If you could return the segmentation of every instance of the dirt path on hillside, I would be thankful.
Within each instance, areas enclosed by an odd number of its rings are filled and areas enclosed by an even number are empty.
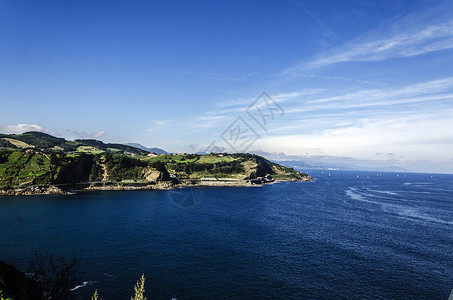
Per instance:
[[[108,177],[105,161],[105,156],[101,156],[100,161],[101,162],[100,165],[102,169],[103,173],[103,176],[102,181],[107,181]]]

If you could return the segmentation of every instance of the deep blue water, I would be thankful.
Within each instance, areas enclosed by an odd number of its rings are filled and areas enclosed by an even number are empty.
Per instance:
[[[377,173],[372,172],[323,171],[309,173],[318,179],[314,182],[280,183],[261,187],[185,189],[169,191],[94,192],[63,196],[0,197],[0,259],[24,270],[33,256],[33,251],[50,252],[57,256],[78,257],[86,286],[76,290],[79,299],[88,299],[96,288],[104,299],[129,299],[135,283],[143,272],[146,277],[146,294],[149,299],[247,299],[447,299],[453,287],[453,175]]]

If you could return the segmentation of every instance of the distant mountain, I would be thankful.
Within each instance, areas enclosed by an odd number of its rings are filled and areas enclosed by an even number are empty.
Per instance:
[[[297,169],[310,169],[329,170],[327,169],[336,170],[343,170],[366,171],[370,171],[393,172],[403,172],[408,171],[402,167],[396,166],[363,166],[341,163],[337,162],[329,163],[317,162],[309,164],[303,161],[283,161],[271,160],[284,166]]]
[[[320,166],[311,164],[301,161],[293,161],[295,160],[287,161],[282,161],[272,160],[272,161],[287,167],[301,169],[324,169]]]
[[[149,148],[142,145],[138,143],[127,143],[124,145],[130,146],[146,151],[153,153],[160,154],[169,154],[169,153],[162,149],[158,148]]]
[[[285,166],[300,169],[320,169],[327,170],[325,169],[346,170],[369,171],[396,172],[403,172],[407,170],[398,165],[398,161],[392,160],[383,161],[381,160],[373,160],[357,159],[349,157],[333,156],[323,155],[309,156],[287,155],[283,152],[277,153],[271,153],[260,150],[251,152],[264,157],[270,160]]]

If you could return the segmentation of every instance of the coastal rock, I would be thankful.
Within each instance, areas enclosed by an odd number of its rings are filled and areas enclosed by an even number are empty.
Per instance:
[[[28,187],[15,189],[1,190],[0,191],[0,196],[2,195],[6,196],[21,195],[28,195],[49,194],[65,194],[65,192],[59,188],[54,186],[30,186]]]
[[[96,154],[86,152],[86,151],[100,151],[99,149],[105,147],[105,143],[93,140],[76,141],[77,143],[85,143],[86,145],[77,147],[75,150],[72,142],[57,154],[52,147],[60,145],[66,140],[48,136],[46,137],[60,143],[51,147],[53,150],[41,149],[40,139],[35,139],[35,137],[42,137],[42,134],[26,134],[26,136],[36,142],[35,149],[27,149],[27,150],[14,149],[0,151],[0,195],[66,194],[80,190],[138,190],[138,189],[169,189],[198,184],[198,186],[247,186],[252,184],[266,184],[280,181],[309,181],[311,178],[308,175],[291,168],[288,168],[270,161],[265,158],[254,154],[236,153],[234,154],[223,153],[200,155],[199,154],[168,154],[163,156],[145,156],[140,152],[131,152],[129,148],[120,147],[123,151],[112,150],[118,145],[111,144],[113,148],[108,148]],[[22,170],[28,170],[28,174],[17,176]]]
[[[161,172],[154,168],[149,167],[143,169],[143,178],[148,181],[156,182],[159,178],[161,176]]]
[[[0,295],[1,299],[9,299],[9,298],[17,300],[44,300],[43,289],[41,284],[30,278],[29,278],[23,273],[17,270],[12,266],[0,261]]]

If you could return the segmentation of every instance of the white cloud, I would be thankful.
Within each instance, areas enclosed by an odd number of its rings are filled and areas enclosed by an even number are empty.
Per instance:
[[[173,123],[173,120],[153,120],[151,121],[152,125],[147,131],[150,132],[159,131],[163,129],[167,126],[167,127]]]
[[[42,132],[50,134],[56,134],[56,132],[54,132],[39,125],[33,124],[18,124],[16,125],[8,125],[0,128],[0,131],[6,133],[12,133],[17,134],[26,132],[31,131],[35,131]]]
[[[96,139],[100,138],[100,137],[105,135],[107,133],[104,131],[98,131],[100,132],[91,133],[90,135],[91,137]]]
[[[362,90],[342,95],[327,97],[312,97],[308,100],[289,103],[285,108],[286,114],[279,124],[274,127],[261,139],[256,142],[255,146],[269,151],[282,151],[288,154],[297,155],[304,153],[308,155],[327,155],[347,157],[369,160],[384,159],[389,160],[388,156],[376,156],[376,153],[394,153],[396,157],[405,156],[407,169],[411,169],[409,160],[413,162],[428,158],[432,164],[437,166],[452,159],[453,155],[448,149],[453,149],[453,131],[449,130],[453,125],[453,77],[449,77],[395,88]],[[453,165],[446,164],[442,171],[450,168],[453,173]],[[420,170],[434,170],[420,164]]]
[[[453,149],[453,131],[449,130],[453,125],[453,118],[444,117],[440,118],[421,116],[415,116],[410,118],[370,121],[362,120],[361,124],[357,123],[353,125],[342,128],[328,129],[313,133],[299,134],[273,137],[268,135],[256,142],[256,146],[271,151],[282,151],[288,154],[299,155],[304,152],[314,156],[320,153],[338,156],[351,156],[366,159],[376,158],[376,153],[394,153],[399,156],[403,156],[409,159],[415,160],[421,157],[427,157],[434,161],[445,161],[451,159],[453,155],[448,149]]]
[[[385,28],[375,28],[347,43],[324,52],[312,61],[304,62],[294,65],[282,72],[282,74],[293,75],[306,70],[322,67],[338,63],[357,61],[380,61],[388,59],[406,57],[411,57],[442,50],[453,49],[453,20],[451,16],[452,7],[448,3],[442,8],[435,8],[422,14],[418,13],[405,16],[381,26]]]
[[[89,133],[83,131],[67,129],[66,128],[66,132],[69,133],[69,138],[82,139],[89,139],[87,138],[97,139],[107,134],[105,131],[101,131]]]

